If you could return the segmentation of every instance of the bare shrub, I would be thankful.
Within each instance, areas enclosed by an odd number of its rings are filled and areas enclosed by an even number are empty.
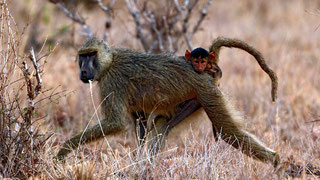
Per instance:
[[[125,0],[126,6],[134,21],[136,29],[136,37],[141,43],[144,50],[149,53],[170,52],[176,52],[186,43],[189,49],[193,49],[191,41],[194,34],[198,31],[200,26],[207,14],[207,9],[211,6],[212,0],[207,1],[201,5],[203,7],[199,8],[200,0],[186,0],[181,3],[177,0],[163,1],[153,1],[143,0],[139,1],[129,0]],[[92,31],[85,21],[76,10],[76,5],[72,8],[69,7],[70,3],[49,0],[50,2],[55,3],[60,10],[71,20],[81,25],[85,36],[89,37],[93,36]],[[99,0],[94,1],[100,9],[106,13],[106,21],[100,23],[105,23],[105,28],[104,39],[107,40],[107,35],[106,31],[111,27],[111,20],[116,17],[112,15],[115,2],[115,0],[113,0],[106,6]],[[190,23],[190,19],[196,19],[195,23]],[[198,14],[193,12],[198,11]]]
[[[45,54],[38,58],[32,48],[29,54],[24,54],[20,52],[23,33],[19,33],[17,26],[8,8],[6,0],[1,4],[0,25],[1,23],[0,36],[0,88],[0,173],[0,177],[8,177],[25,178],[36,175],[40,171],[40,167],[43,162],[40,158],[45,142],[51,136],[41,134],[39,131],[40,124],[37,122],[42,118],[37,116],[37,105],[46,98],[40,99],[39,94],[43,92],[42,87],[42,77],[44,61],[49,54]]]

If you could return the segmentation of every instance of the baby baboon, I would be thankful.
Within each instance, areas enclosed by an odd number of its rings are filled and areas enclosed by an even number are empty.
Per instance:
[[[215,57],[214,52],[210,52],[210,53],[206,50],[200,47],[195,49],[190,52],[189,50],[186,50],[185,55],[186,60],[190,62],[195,70],[196,72],[201,73],[205,71],[212,75],[212,76],[218,80],[219,78],[220,80],[222,76],[222,72],[220,68],[215,61]]]
[[[219,54],[222,47],[237,48],[241,49],[247,52],[253,56],[256,60],[260,66],[269,76],[272,82],[272,86],[271,93],[273,102],[277,97],[277,86],[278,82],[277,77],[273,71],[267,66],[263,57],[260,52],[253,47],[249,45],[243,41],[236,39],[227,38],[219,37],[214,40],[209,48],[209,52],[202,48],[197,48],[191,51],[186,50],[185,54],[185,58],[192,63],[194,68],[197,72],[201,73],[207,69],[211,74],[217,74],[217,77],[222,78],[222,71],[218,65],[219,59]]]
[[[223,94],[215,84],[212,76],[206,73],[199,74],[192,70],[192,66],[183,59],[176,56],[165,54],[148,54],[126,49],[117,48],[112,49],[103,41],[92,38],[87,41],[80,47],[79,52],[80,79],[85,82],[92,80],[98,81],[98,85],[100,89],[100,97],[103,99],[107,97],[102,104],[102,109],[104,117],[101,123],[102,127],[97,124],[86,131],[82,132],[66,141],[62,146],[57,155],[59,159],[63,159],[71,150],[81,145],[103,137],[103,135],[108,135],[123,130],[130,115],[133,119],[132,114],[143,110],[147,116],[154,112],[155,116],[152,127],[148,133],[148,146],[151,152],[157,152],[163,144],[163,140],[167,133],[168,124],[171,125],[170,121],[181,109],[180,104],[189,101],[195,100],[199,102],[207,114],[209,118],[221,133],[221,138],[228,143],[235,147],[240,149],[246,154],[254,157],[262,161],[267,161],[272,163],[276,166],[279,162],[279,157],[276,152],[268,148],[250,133],[245,130],[242,124],[242,120],[239,116],[235,116]]]

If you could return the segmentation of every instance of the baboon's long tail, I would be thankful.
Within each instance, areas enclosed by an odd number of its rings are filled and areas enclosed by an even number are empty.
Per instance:
[[[265,61],[261,53],[253,47],[242,41],[237,39],[233,39],[221,37],[219,37],[214,40],[212,44],[209,48],[209,51],[215,53],[215,59],[218,64],[219,58],[219,54],[221,47],[238,48],[243,50],[254,56],[257,61],[262,69],[268,74],[271,80],[271,82],[272,90],[271,88],[272,101],[275,101],[277,97],[278,79],[275,73],[268,66],[265,62]]]

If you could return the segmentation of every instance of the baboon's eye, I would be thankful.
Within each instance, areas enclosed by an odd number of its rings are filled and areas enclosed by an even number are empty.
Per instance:
[[[98,67],[98,61],[96,57],[97,56],[94,56],[93,61],[93,67],[96,68]]]
[[[95,56],[97,53],[97,51],[93,51],[93,52],[88,53],[85,55],[90,56]]]
[[[83,54],[79,54],[80,57],[87,57],[90,56],[88,57],[95,56],[97,53],[97,51],[92,51],[94,52],[90,52]]]

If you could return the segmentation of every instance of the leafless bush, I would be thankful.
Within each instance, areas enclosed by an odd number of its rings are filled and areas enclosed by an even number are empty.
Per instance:
[[[197,9],[200,0],[186,0],[181,3],[177,0],[163,1],[133,0],[125,0],[125,3],[135,23],[136,31],[136,36],[140,41],[144,50],[149,53],[170,52],[176,52],[186,43],[189,49],[193,49],[191,41],[194,34],[198,31],[200,26],[207,14],[207,8],[211,6],[212,0],[208,0],[203,4],[198,13],[194,13]],[[94,36],[92,32],[87,24],[77,11],[68,9],[62,1],[51,1],[51,2],[55,3],[60,10],[64,13],[73,21],[81,25],[84,31],[83,34],[88,37]],[[116,0],[112,0],[106,7],[100,0],[94,0],[94,1],[100,9],[106,13],[106,30],[111,27],[111,23],[113,8]],[[195,23],[191,26],[190,19],[196,19]],[[107,39],[106,32],[103,36]]]
[[[0,21],[1,26],[0,33],[0,118],[0,177],[12,177],[25,178],[33,176],[39,172],[42,161],[40,157],[45,141],[51,136],[43,135],[39,132],[39,124],[37,121],[42,118],[37,116],[36,105],[39,101],[39,94],[42,93],[42,70],[44,62],[48,54],[43,55],[39,59],[31,48],[29,55],[20,54],[21,44],[20,44],[23,33],[19,33],[17,26],[8,8],[6,0],[4,0],[0,5],[1,8]]]

